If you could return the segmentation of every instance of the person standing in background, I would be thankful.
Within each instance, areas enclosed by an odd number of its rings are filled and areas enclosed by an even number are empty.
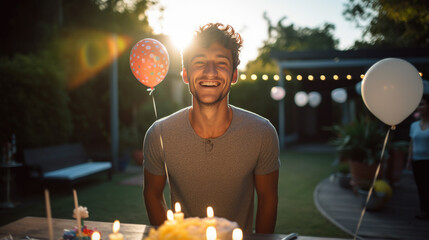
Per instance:
[[[409,169],[412,167],[414,178],[417,186],[420,204],[421,213],[415,216],[418,219],[425,220],[429,220],[429,104],[429,94],[425,92],[417,109],[421,119],[411,124],[410,131],[410,139],[409,154],[407,168]]]

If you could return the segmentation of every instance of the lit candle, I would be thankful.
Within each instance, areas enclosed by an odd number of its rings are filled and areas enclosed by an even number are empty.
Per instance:
[[[180,203],[176,202],[175,204],[175,208],[174,219],[177,221],[182,221],[184,218],[184,213],[181,212],[181,207]]]
[[[235,228],[233,231],[232,235],[232,239],[235,240],[242,240],[243,238],[243,233],[241,229],[239,228]]]
[[[45,189],[45,201],[47,217],[48,224],[49,236],[49,240],[53,240],[53,231],[52,218],[51,209],[49,193],[48,189]]]
[[[120,222],[117,220],[115,220],[113,226],[113,233],[109,234],[109,240],[122,240],[124,239],[122,234],[120,233],[119,232],[120,226]]]
[[[75,206],[76,218],[78,230],[78,235],[79,237],[82,236],[81,229],[81,225],[80,216],[78,208],[78,201],[77,194],[75,189],[73,189],[74,204]]]
[[[167,218],[168,222],[173,223],[174,221],[174,215],[172,210],[168,210],[167,213]]]
[[[213,218],[214,216],[214,212],[212,207],[210,206],[208,207],[207,208],[207,217],[209,218]]]
[[[100,240],[101,238],[101,236],[99,232],[95,231],[91,236],[91,240]]]
[[[206,239],[209,240],[215,240],[217,239],[217,235],[215,227],[211,226],[209,226],[206,231]]]
[[[208,207],[207,208],[207,223],[210,225],[215,225],[214,212],[213,208],[210,206]]]

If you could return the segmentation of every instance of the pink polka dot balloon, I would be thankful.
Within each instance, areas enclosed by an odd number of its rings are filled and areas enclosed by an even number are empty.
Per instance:
[[[134,45],[131,51],[130,58],[130,65],[132,72],[139,82],[153,89],[157,85],[164,79],[167,74],[169,66],[169,56],[167,51],[164,45],[158,41],[150,38],[146,38],[141,40]]]

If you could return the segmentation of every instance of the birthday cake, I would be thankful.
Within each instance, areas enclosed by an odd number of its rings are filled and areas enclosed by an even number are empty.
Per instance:
[[[224,218],[217,217],[207,218],[203,218],[193,217],[191,218],[186,218],[180,221],[173,221],[167,220],[160,226],[156,230],[152,228],[149,233],[148,237],[145,238],[145,240],[168,240],[172,239],[191,240],[206,240],[206,232],[208,227],[213,226],[216,230],[216,240],[232,240],[232,233],[235,228],[238,228],[238,224],[236,222],[232,222]]]

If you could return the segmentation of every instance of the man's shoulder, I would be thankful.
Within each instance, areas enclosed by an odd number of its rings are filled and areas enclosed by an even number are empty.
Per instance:
[[[242,122],[252,124],[258,124],[267,125],[271,125],[270,121],[266,118],[256,113],[231,105],[231,107],[234,111],[235,117]]]
[[[183,129],[179,127],[182,126],[187,123],[186,122],[189,110],[189,107],[187,107],[179,110],[169,115],[159,119],[154,122],[149,128],[147,132],[148,133],[154,133],[162,131],[164,131],[160,129],[163,129],[168,132],[168,131],[176,129]]]
[[[173,124],[181,121],[186,120],[186,116],[188,116],[189,111],[189,107],[185,107],[187,108],[183,108],[171,114],[156,121],[155,124],[159,124],[166,125]]]
[[[235,123],[233,129],[239,129],[243,130],[248,134],[253,134],[266,136],[269,135],[277,135],[276,129],[268,119],[256,113],[240,108],[234,106],[230,106],[234,109],[234,118],[233,122]]]

